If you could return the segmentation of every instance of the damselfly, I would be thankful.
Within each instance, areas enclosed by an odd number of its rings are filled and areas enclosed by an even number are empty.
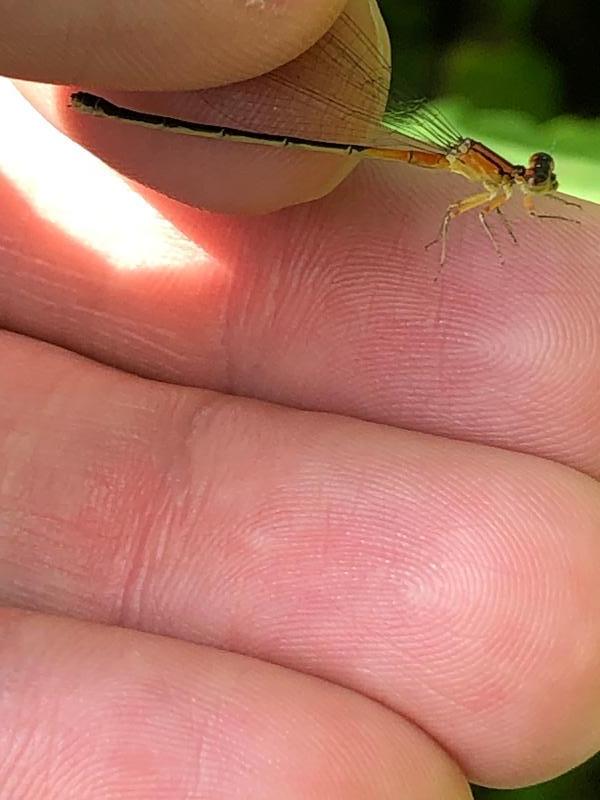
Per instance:
[[[516,188],[521,189],[525,210],[534,217],[578,222],[567,217],[537,212],[534,203],[535,196],[547,195],[567,205],[579,206],[556,195],[558,185],[553,157],[544,152],[534,152],[526,166],[513,164],[479,141],[462,136],[440,110],[425,99],[408,100],[396,90],[390,90],[391,63],[350,15],[344,12],[326,35],[303,56],[259,79],[262,95],[251,91],[254,81],[246,81],[226,88],[229,98],[238,96],[236,116],[224,115],[228,125],[192,121],[117,105],[95,94],[79,90],[71,95],[71,105],[80,112],[184,135],[277,147],[289,147],[337,154],[341,156],[398,161],[425,168],[449,171],[481,185],[483,190],[449,205],[434,243],[441,241],[440,266],[446,261],[448,227],[451,221],[465,212],[477,210],[480,221],[500,258],[501,252],[485,218],[488,213],[501,210]],[[328,73],[342,78],[354,96],[351,102],[344,101],[335,87],[328,87],[323,79]],[[261,109],[271,116],[273,111],[281,119],[272,125],[257,124]],[[251,108],[253,124],[237,125],[244,108]],[[201,93],[210,108],[217,89]],[[510,236],[516,241],[508,222],[503,218]],[[310,111],[303,120],[302,112],[308,107]],[[264,91],[270,82],[274,91]]]

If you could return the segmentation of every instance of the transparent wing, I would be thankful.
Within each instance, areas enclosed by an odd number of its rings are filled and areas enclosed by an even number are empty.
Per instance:
[[[224,126],[244,131],[305,138],[309,140],[394,149],[418,149],[444,153],[462,138],[440,111],[423,99],[410,99],[396,90],[390,93],[391,65],[389,58],[349,14],[344,12],[321,39],[301,56],[268,74],[236,84],[197,92],[184,92],[177,95],[176,116],[184,120]],[[159,93],[144,93],[142,101],[135,93],[121,93],[118,102],[135,108],[143,105],[143,109],[156,113],[174,114],[164,107],[164,96]]]

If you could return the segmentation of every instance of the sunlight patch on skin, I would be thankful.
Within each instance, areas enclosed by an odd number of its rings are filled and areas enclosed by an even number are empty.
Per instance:
[[[43,218],[52,222],[70,237],[98,253],[116,268],[122,270],[160,270],[204,267],[211,272],[219,266],[201,247],[186,237],[130,186],[125,179],[86,150],[58,131],[37,112],[7,79],[0,79],[0,103],[3,119],[0,128],[0,170],[25,197],[36,212]]]

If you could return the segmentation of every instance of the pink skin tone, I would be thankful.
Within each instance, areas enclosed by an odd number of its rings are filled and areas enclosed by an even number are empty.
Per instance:
[[[0,783],[9,797],[276,799],[393,798],[467,800],[470,781],[511,787],[549,778],[582,761],[599,748],[600,690],[600,434],[598,349],[600,345],[600,209],[584,203],[580,225],[524,219],[517,203],[509,211],[520,245],[502,241],[507,264],[501,267],[475,217],[462,219],[451,227],[448,265],[437,283],[437,252],[423,252],[448,204],[472,188],[460,179],[407,167],[365,163],[323,200],[296,205],[339,184],[349,167],[333,157],[185,139],[75,116],[63,107],[67,89],[20,83],[20,89],[49,120],[113,164],[162,191],[127,183],[40,118],[11,86],[2,88],[3,129],[0,138],[0,433]],[[13,76],[127,89],[177,89],[238,79],[270,69],[305,48],[329,25],[333,3],[315,1],[294,19],[294,3],[228,3],[230,49],[211,3],[197,27],[170,1],[170,34],[150,15],[142,38],[168,50],[180,35],[199,38],[180,50],[201,54],[192,65],[178,49],[166,70],[152,75],[106,49],[136,55],[134,25],[84,26],[88,59],[61,45],[45,56],[30,46],[0,53],[0,71]],[[54,42],[71,5],[66,0],[36,24]],[[20,4],[10,4],[12,37],[31,35],[31,20],[19,20]],[[232,213],[287,208],[262,217],[199,211],[181,200]],[[351,10],[368,27],[368,10],[357,0]],[[175,93],[160,100],[176,109],[183,98]]]

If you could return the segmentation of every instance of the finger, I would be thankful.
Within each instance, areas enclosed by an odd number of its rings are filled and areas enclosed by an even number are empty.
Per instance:
[[[403,794],[417,800],[467,800],[471,795],[466,781],[442,750],[419,730],[377,704],[342,688],[247,658],[140,633],[3,610],[0,614],[0,679],[6,688],[0,698],[3,726],[0,748],[0,780],[8,796],[33,797],[43,784],[45,798],[132,798],[166,797],[255,798],[373,798],[391,800]],[[26,738],[29,746],[15,749],[14,743]]]
[[[476,218],[455,220],[450,232],[449,260],[439,280],[438,252],[423,250],[438,228],[446,205],[465,189],[461,183],[416,168],[362,165],[352,179],[325,201],[259,220],[208,215],[130,188],[86,154],[56,134],[31,114],[0,127],[1,199],[0,318],[4,325],[149,377],[202,386],[306,408],[345,413],[372,420],[517,449],[556,459],[596,475],[600,474],[599,361],[592,356],[600,346],[600,210],[590,204],[578,212],[582,225],[522,218],[516,208],[513,223],[520,245],[509,244],[506,267],[500,264]]]
[[[357,163],[357,158],[327,152],[311,153],[299,148],[268,147],[205,139],[137,125],[128,125],[119,120],[87,116],[69,106],[72,89],[20,83],[21,90],[50,121],[125,175],[188,204],[226,213],[263,213],[323,196],[337,185]],[[385,30],[375,7],[366,0],[351,0],[344,15],[319,43],[295,61],[264,77],[209,92],[181,93],[102,92],[102,97],[123,107],[170,117],[268,134],[295,135],[309,140],[348,137],[348,143],[363,141],[373,133],[364,114],[380,115],[385,107],[389,75],[378,48],[385,45]],[[360,113],[347,131],[346,108],[362,108]],[[343,60],[340,50],[342,40],[351,50]],[[331,97],[328,109],[324,109],[321,96]],[[293,88],[301,85],[301,94]]]
[[[2,31],[0,38],[0,74],[50,83],[82,84],[141,90],[193,89],[242,80],[270,70],[294,58],[322,35],[344,6],[343,0],[310,0],[301,4],[281,4],[273,2],[240,2],[230,0],[214,3],[207,0],[147,0],[142,6],[133,0],[111,4],[97,0],[83,4],[73,0],[57,0],[31,4],[0,0]]]
[[[0,381],[13,387],[2,399],[2,436],[6,477],[2,484],[3,603],[134,627],[254,656],[326,678],[377,699],[416,722],[455,757],[471,779],[494,785],[529,784],[563,771],[597,750],[600,697],[600,598],[597,591],[599,488],[592,479],[544,460],[320,414],[310,414],[199,391],[141,381],[7,334],[2,340]]]

